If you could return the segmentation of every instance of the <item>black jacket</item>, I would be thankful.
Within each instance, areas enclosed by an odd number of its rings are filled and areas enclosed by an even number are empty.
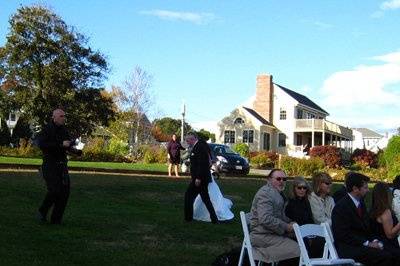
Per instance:
[[[38,139],[38,144],[43,153],[43,161],[56,162],[67,161],[66,150],[67,152],[68,148],[63,147],[63,140],[72,140],[66,129],[64,125],[58,126],[52,121],[46,125],[40,133]]]
[[[192,180],[196,179],[200,179],[202,184],[208,184],[211,180],[211,175],[210,171],[211,163],[211,151],[207,143],[202,140],[198,140],[198,142],[193,146],[190,157],[190,169]]]
[[[314,222],[313,220],[311,207],[309,202],[306,197],[302,199],[296,198],[292,199],[289,199],[288,203],[285,209],[285,212],[286,216],[300,225],[309,224],[313,224]]]
[[[362,217],[357,214],[357,209],[354,203],[347,193],[335,206],[332,212],[332,229],[335,242],[339,255],[345,251],[349,251],[355,247],[363,247],[363,243],[375,239],[370,229],[369,218],[367,210],[363,201],[361,201]]]

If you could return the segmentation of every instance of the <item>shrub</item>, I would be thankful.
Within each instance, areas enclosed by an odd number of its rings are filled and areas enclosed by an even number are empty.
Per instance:
[[[244,157],[249,158],[249,146],[247,144],[243,143],[238,143],[236,144],[232,147],[234,151],[235,151],[240,154],[240,155]]]
[[[340,149],[334,146],[326,145],[324,146],[317,146],[313,147],[310,151],[310,157],[314,158],[317,157],[321,158],[324,162],[326,167],[333,168],[337,168],[341,166],[342,166],[342,162],[341,158]]]
[[[30,140],[20,139],[20,141],[18,147],[14,148],[2,146],[0,146],[0,155],[5,156],[19,157],[32,158],[36,158],[41,157],[41,150],[36,146],[32,145],[32,143]]]
[[[143,145],[138,148],[138,153],[139,151],[143,155],[141,159],[142,160],[146,163],[166,163],[167,161],[167,153],[166,149],[160,146],[155,145],[149,146],[151,145]]]
[[[117,155],[124,156],[128,155],[129,151],[129,149],[128,144],[118,139],[112,138],[110,141],[109,145],[108,143],[107,151],[113,154]]]
[[[377,154],[378,167],[386,167],[386,163],[384,150],[379,150]]]
[[[324,161],[320,158],[316,157],[314,158],[304,159],[296,158],[288,156],[282,156],[281,161],[281,168],[290,176],[310,176],[316,172],[323,170],[325,165],[324,166]]]
[[[376,168],[378,164],[377,161],[377,156],[374,152],[364,149],[356,149],[353,153],[351,157],[352,162],[354,162],[354,163],[362,168],[364,168],[371,167]]]
[[[273,152],[252,152],[248,155],[250,155],[250,161],[253,167],[258,168],[262,168],[271,167],[271,168],[276,166],[278,161],[278,154]]]

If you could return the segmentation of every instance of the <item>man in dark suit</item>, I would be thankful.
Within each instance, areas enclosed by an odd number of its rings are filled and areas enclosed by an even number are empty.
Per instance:
[[[189,133],[186,137],[186,141],[191,148],[192,146],[190,157],[190,165],[191,181],[189,185],[185,194],[185,208],[184,206],[185,220],[188,221],[193,221],[193,205],[194,201],[198,194],[200,194],[201,198],[210,214],[210,216],[212,223],[218,223],[218,219],[213,206],[210,199],[208,191],[208,184],[212,181],[210,169],[211,165],[211,152],[209,147],[207,143],[203,140],[199,139],[195,133]]]
[[[375,238],[371,232],[369,224],[369,217],[363,199],[368,191],[368,177],[359,173],[350,172],[346,174],[345,180],[346,188],[348,193],[340,199],[333,209],[332,216],[332,229],[336,247],[339,257],[344,258],[351,258],[366,265],[398,265],[390,251],[386,250],[382,243]]]

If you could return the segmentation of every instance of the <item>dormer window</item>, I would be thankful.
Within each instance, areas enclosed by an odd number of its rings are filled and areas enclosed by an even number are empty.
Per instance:
[[[241,118],[239,117],[235,119],[234,122],[235,125],[239,125],[244,124],[244,120]]]

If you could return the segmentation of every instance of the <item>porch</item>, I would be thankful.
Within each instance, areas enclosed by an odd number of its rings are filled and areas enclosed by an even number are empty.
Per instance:
[[[309,148],[320,145],[333,145],[346,150],[347,151],[352,151],[352,145],[353,137],[351,129],[323,119],[296,119],[295,122],[294,137],[294,141],[295,145],[300,146],[308,146]]]

